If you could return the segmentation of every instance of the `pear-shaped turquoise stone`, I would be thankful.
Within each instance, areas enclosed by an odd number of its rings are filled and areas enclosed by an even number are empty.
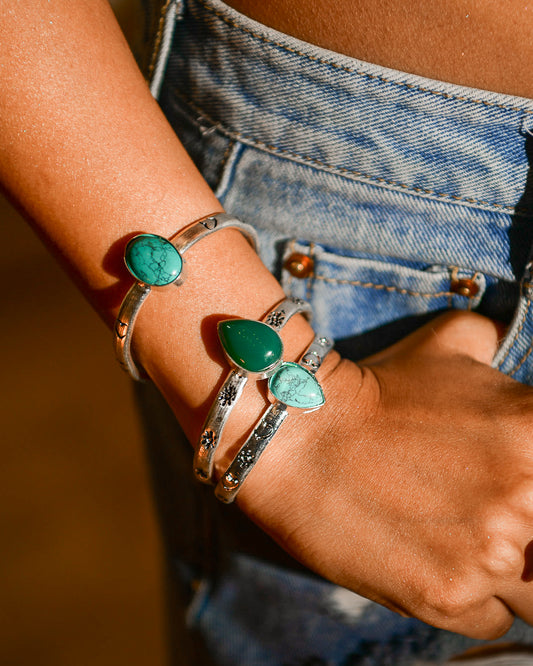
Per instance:
[[[218,325],[218,334],[225,353],[236,366],[250,373],[263,373],[280,361],[283,351],[283,346],[280,336],[269,326],[264,323],[252,320],[242,319],[221,321]]]
[[[296,407],[307,410],[315,409],[324,404],[325,398],[321,386],[313,374],[299,364],[291,362],[284,362],[269,380],[269,389],[276,399],[289,406]]]
[[[127,243],[125,254],[125,260],[127,268],[136,279],[150,286],[164,286],[172,283],[178,278],[182,271],[183,263],[181,256],[172,243],[163,237],[151,234],[143,234],[135,237]]]

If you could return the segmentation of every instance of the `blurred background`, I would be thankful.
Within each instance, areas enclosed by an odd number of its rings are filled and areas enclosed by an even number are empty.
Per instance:
[[[0,246],[0,275],[4,290],[0,335],[2,358],[0,401],[1,440],[0,491],[0,664],[8,666],[157,666],[165,664],[164,607],[162,584],[162,555],[139,422],[135,413],[130,381],[114,362],[111,335],[48,254],[23,220],[6,201],[0,199],[0,217],[6,243]],[[133,0],[111,2],[132,42],[137,39],[139,24]]]

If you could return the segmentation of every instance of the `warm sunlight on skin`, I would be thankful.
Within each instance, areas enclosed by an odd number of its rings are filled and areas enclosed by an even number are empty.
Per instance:
[[[403,613],[475,638],[496,638],[509,628],[516,614],[533,624],[533,593],[524,554],[533,537],[533,390],[489,367],[501,332],[490,320],[470,312],[455,312],[434,320],[382,354],[357,365],[331,352],[319,370],[327,404],[304,419],[289,419],[250,475],[238,498],[239,507],[297,559],[326,578]],[[152,97],[105,0],[17,0],[2,14],[0,33],[0,181],[76,279],[101,316],[111,323],[130,281],[122,261],[122,250],[131,235],[144,231],[170,237],[190,222],[222,209]],[[523,14],[512,0],[464,3],[459,0],[362,2],[348,9],[349,2],[278,0],[252,8],[261,19],[331,47],[410,71],[526,94],[532,47],[524,38]],[[169,290],[150,295],[136,323],[134,353],[176,414],[191,442],[198,441],[208,409],[226,372],[211,326],[214,314],[257,319],[283,298],[283,289],[236,230],[225,229],[187,251],[188,276],[177,299]],[[217,455],[223,460],[231,446],[250,432],[268,401],[257,383],[249,382]],[[308,323],[296,317],[285,326],[283,339],[285,358],[298,359],[314,335]]]
[[[515,0],[409,0],[386,0],[379,2],[372,0],[271,0],[259,3],[254,0],[229,0],[228,5],[270,26],[309,42],[370,62],[440,80],[527,97],[533,97],[533,78],[530,71],[533,58],[533,9],[529,4]]]

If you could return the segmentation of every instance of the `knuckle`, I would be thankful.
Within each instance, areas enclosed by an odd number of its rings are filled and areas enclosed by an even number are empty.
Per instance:
[[[484,567],[487,573],[494,578],[506,578],[512,576],[514,577],[522,571],[524,564],[524,556],[522,551],[515,545],[507,541],[499,540],[490,540],[494,542],[486,550],[484,560]]]
[[[488,630],[488,640],[496,640],[504,636],[511,628],[513,624],[514,620],[514,615],[509,614],[498,621],[495,621],[492,626]]]
[[[460,584],[453,582],[448,582],[448,584],[444,584],[427,589],[424,594],[426,606],[430,609],[432,614],[451,620],[459,619],[468,613],[479,604],[478,596],[474,586],[471,586],[464,582]]]
[[[506,499],[502,500],[497,510],[493,508],[482,523],[477,539],[476,549],[478,554],[477,560],[483,571],[493,579],[502,579],[520,576],[524,565],[524,550],[520,545],[523,540],[522,535],[524,524],[524,514],[518,505],[521,501],[519,496],[515,497],[508,493]]]
[[[481,617],[478,621],[473,624],[465,634],[474,639],[491,641],[499,639],[507,633],[513,624],[514,620],[514,616],[508,613],[494,619],[489,622],[485,616]]]
[[[424,612],[415,615],[436,626],[480,640],[494,640],[499,638],[507,632],[513,624],[514,616],[506,607],[494,598],[491,590],[487,585],[486,577],[471,574],[452,581],[444,581],[438,586],[432,586],[424,590],[424,598],[417,610]]]
[[[516,486],[508,499],[510,509],[515,515],[517,514],[522,518],[529,519],[529,521],[533,522],[533,483],[529,481],[525,483],[516,484]]]

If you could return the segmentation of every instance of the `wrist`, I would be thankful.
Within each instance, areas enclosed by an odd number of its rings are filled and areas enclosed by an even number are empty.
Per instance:
[[[186,278],[179,288],[154,289],[146,300],[139,314],[134,333],[134,352],[136,361],[144,368],[174,409],[191,442],[196,442],[206,415],[228,373],[229,366],[223,355],[217,333],[217,325],[221,320],[233,318],[261,319],[273,306],[285,297],[281,287],[263,265],[241,234],[233,229],[222,229],[194,245],[186,253]],[[249,428],[265,407],[266,399],[261,387],[254,381],[249,381],[238,407],[230,418],[222,442],[236,442]],[[284,360],[296,360],[314,336],[312,330],[302,317],[296,316],[289,320],[283,330]]]
[[[226,444],[216,449],[216,473],[213,480],[219,481],[215,495],[224,502],[233,501],[245,479],[272,439],[277,436],[277,432],[288,415],[292,412],[300,413],[304,410],[316,409],[323,404],[323,396],[320,384],[312,377],[332,346],[327,339],[316,338],[306,321],[295,319],[293,326],[284,325],[285,348],[283,355],[274,367],[267,381],[248,380],[244,386],[251,384],[249,395],[260,394],[261,400],[256,402],[256,409],[250,410],[252,401],[248,398],[246,405],[239,402],[244,409],[237,409],[238,415],[233,423],[241,426],[234,436],[225,440]],[[215,438],[219,440],[223,425],[219,426],[217,418],[219,411],[218,405],[210,415],[207,427],[212,427]],[[285,317],[285,307],[291,307],[292,299],[277,306]],[[200,449],[197,457],[199,462],[209,454]],[[235,370],[228,375],[229,382],[234,382]],[[307,303],[301,301],[295,306],[309,308]],[[289,313],[287,322],[292,321]]]
[[[309,414],[295,414],[286,419],[275,438],[268,447],[243,486],[238,498],[239,506],[267,532],[283,533],[286,527],[285,520],[291,521],[309,511],[314,511],[313,504],[320,503],[322,495],[332,491],[340,480],[332,472],[337,466],[335,461],[338,456],[342,456],[343,446],[355,441],[355,436],[350,440],[346,431],[347,422],[351,424],[348,429],[359,430],[366,417],[367,405],[359,400],[363,381],[362,371],[357,365],[341,359],[338,353],[334,351],[327,356],[317,375],[325,395],[326,403],[319,409]],[[306,502],[311,502],[311,506],[306,508]],[[294,514],[289,507],[293,503]]]

